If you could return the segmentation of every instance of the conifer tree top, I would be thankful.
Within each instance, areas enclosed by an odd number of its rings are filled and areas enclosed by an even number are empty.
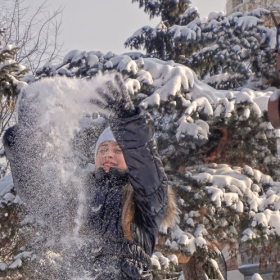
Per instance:
[[[171,25],[178,23],[180,19],[179,19],[181,14],[188,8],[188,5],[192,2],[189,0],[137,0],[132,0],[132,2],[138,2],[140,8],[144,7],[144,11],[152,18],[156,16],[161,16],[162,20],[168,22],[170,26]]]

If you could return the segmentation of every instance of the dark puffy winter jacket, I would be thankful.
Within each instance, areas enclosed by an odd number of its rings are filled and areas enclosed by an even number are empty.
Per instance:
[[[103,168],[98,169],[90,178],[89,184],[92,185],[92,193],[91,197],[89,219],[94,230],[102,240],[102,247],[95,257],[95,268],[99,266],[105,269],[109,263],[114,267],[103,276],[107,279],[151,279],[150,269],[151,265],[149,257],[152,255],[156,242],[159,227],[166,213],[167,207],[167,178],[164,171],[156,150],[156,146],[153,137],[154,132],[153,119],[148,113],[143,112],[138,109],[137,115],[129,118],[114,120],[111,124],[111,129],[117,141],[123,152],[126,163],[129,168],[127,172],[112,168],[107,174]],[[135,211],[133,223],[133,229],[134,237],[132,241],[127,241],[124,237],[122,229],[122,189],[129,181],[132,186],[134,191]],[[110,271],[115,270],[115,274]]]
[[[91,190],[88,196],[89,211],[88,216],[93,238],[98,248],[91,248],[86,253],[91,256],[91,260],[86,263],[85,271],[91,271],[94,279],[101,280],[151,279],[151,262],[149,257],[153,254],[159,227],[166,213],[168,203],[167,194],[167,178],[157,153],[155,143],[153,139],[154,129],[152,116],[137,109],[137,114],[133,117],[122,119],[116,119],[111,122],[111,129],[119,145],[122,149],[128,168],[126,172],[113,168],[107,173],[101,168],[90,176],[88,183]],[[132,241],[127,241],[124,236],[121,223],[122,205],[122,189],[129,181],[134,190],[135,211],[133,223],[133,229],[134,237]],[[13,127],[6,132],[3,141],[7,155],[11,162],[12,172],[19,163],[13,159],[15,153],[13,146],[17,133],[17,127]],[[15,169],[12,175],[16,174],[14,180],[15,186],[20,186],[32,179],[32,171],[20,173]],[[37,191],[27,193],[26,197],[32,199],[37,195]],[[84,251],[80,255],[85,255]],[[80,265],[85,265],[85,261]]]

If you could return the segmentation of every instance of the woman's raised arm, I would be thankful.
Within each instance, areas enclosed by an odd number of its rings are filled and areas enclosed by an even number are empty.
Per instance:
[[[153,138],[154,131],[153,120],[151,116],[146,112],[142,111],[138,108],[134,116],[127,118],[117,119],[111,124],[111,128],[118,143],[123,151],[126,163],[128,167],[129,178],[134,190],[135,203],[136,207],[141,214],[136,213],[139,219],[141,215],[142,222],[148,227],[155,228],[159,227],[166,212],[167,206],[167,179],[160,159],[157,152],[155,141]]]

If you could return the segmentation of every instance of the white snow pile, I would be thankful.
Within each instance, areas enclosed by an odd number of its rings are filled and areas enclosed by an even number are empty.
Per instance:
[[[259,25],[263,24],[263,20],[261,20],[254,16],[245,16],[238,18],[236,22],[236,28],[241,29],[243,31],[252,29],[253,27],[257,27]]]
[[[169,29],[169,34],[171,34],[174,38],[175,40],[182,39],[188,41],[194,41],[197,39],[196,32],[189,28],[190,27],[184,26],[179,26],[175,25],[170,28]]]
[[[184,19],[193,17],[194,16],[198,16],[199,14],[197,7],[190,7],[186,9],[184,13],[180,16],[180,20],[182,23]]]
[[[176,279],[181,279],[179,278],[178,278],[182,273],[181,269],[178,269],[180,266],[178,258],[175,254],[163,254],[159,251],[155,251],[151,257],[152,269],[156,275],[159,274],[164,273],[162,274],[172,273],[172,276],[176,277]]]
[[[22,205],[22,201],[19,196],[19,195],[15,193],[13,181],[11,174],[9,174],[4,177],[0,179],[0,209],[5,209],[5,206],[11,206]],[[7,217],[9,213],[5,213],[4,216]]]
[[[257,8],[247,13],[248,16],[256,16],[254,17],[260,18],[264,16],[270,16],[271,14],[269,10],[262,8]]]
[[[164,270],[168,269],[171,264],[176,265],[178,265],[178,260],[177,256],[173,254],[169,255],[166,257],[160,252],[156,252],[154,253],[153,254],[151,258],[152,264],[152,265],[155,269],[159,270],[164,269]]]
[[[256,273],[252,276],[251,280],[263,280],[263,279],[260,274]]]
[[[13,194],[14,188],[13,180],[11,174],[9,174],[1,179],[0,182],[0,205],[3,204],[11,204],[9,203],[21,204],[21,201],[19,197]]]

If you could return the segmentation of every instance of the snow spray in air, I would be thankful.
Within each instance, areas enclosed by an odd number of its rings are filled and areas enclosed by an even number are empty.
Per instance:
[[[14,182],[17,192],[25,203],[28,215],[22,222],[25,231],[30,237],[27,242],[27,246],[37,255],[36,259],[31,263],[29,272],[39,279],[94,279],[93,275],[88,277],[84,264],[90,264],[90,260],[94,246],[98,247],[98,238],[88,235],[85,224],[88,204],[86,192],[85,176],[88,171],[93,169],[94,149],[95,141],[106,124],[106,119],[98,116],[100,109],[91,104],[90,99],[94,97],[96,88],[104,84],[108,77],[99,75],[91,80],[72,79],[60,77],[46,78],[27,87],[20,94],[17,105],[18,124],[16,126],[16,140],[13,149],[15,154],[14,161]],[[86,248],[86,244],[91,244],[91,248]]]

